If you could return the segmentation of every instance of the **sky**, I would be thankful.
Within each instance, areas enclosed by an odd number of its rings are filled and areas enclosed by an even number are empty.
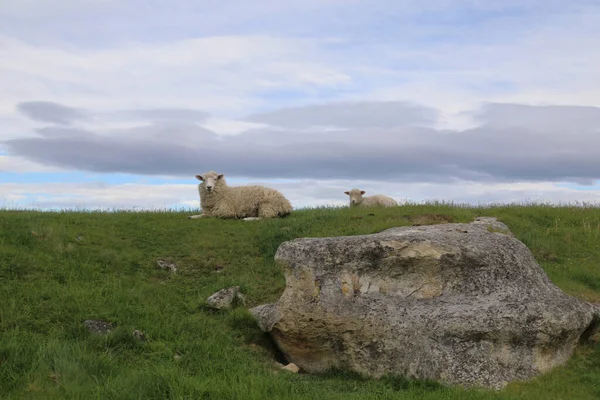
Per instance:
[[[143,209],[198,208],[197,175],[212,170],[223,173],[230,185],[261,184],[281,190],[296,208],[348,204],[347,189],[360,188],[368,194],[387,194],[401,202],[443,201],[474,204],[539,202],[552,203],[600,203],[600,54],[596,49],[600,40],[600,3],[596,0],[301,0],[171,0],[1,0],[0,13],[0,207],[52,209]]]

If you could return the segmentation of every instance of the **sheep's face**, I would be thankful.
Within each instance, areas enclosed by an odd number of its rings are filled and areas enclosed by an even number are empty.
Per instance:
[[[347,196],[348,194],[350,198],[350,206],[356,206],[360,204],[362,202],[363,196],[366,192],[358,189],[352,189],[352,190],[344,192]]]
[[[204,185],[205,188],[209,193],[214,191],[217,186],[219,181],[223,178],[224,174],[218,174],[214,172],[211,171],[202,175],[196,175],[197,179],[203,182],[201,185]]]

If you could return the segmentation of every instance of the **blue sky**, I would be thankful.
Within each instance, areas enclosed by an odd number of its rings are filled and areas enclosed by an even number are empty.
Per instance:
[[[384,192],[400,200],[447,200],[476,203],[526,201],[600,201],[600,158],[593,152],[600,139],[600,55],[594,50],[600,39],[600,4],[596,1],[487,0],[369,1],[357,0],[220,1],[62,0],[4,0],[0,5],[0,157],[0,207],[194,207],[198,202],[194,175],[214,168],[226,174],[230,184],[259,183],[278,187],[297,207],[347,203],[344,191],[357,186],[371,194]]]

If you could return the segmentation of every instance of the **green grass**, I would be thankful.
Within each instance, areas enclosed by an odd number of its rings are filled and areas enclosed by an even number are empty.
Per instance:
[[[256,222],[217,220],[187,220],[183,212],[64,212],[0,211],[0,398],[9,399],[411,399],[600,399],[600,345],[581,347],[567,364],[529,382],[512,384],[500,392],[448,388],[431,382],[411,381],[397,376],[374,381],[338,371],[320,376],[282,372],[272,365],[273,353],[268,337],[257,328],[245,308],[225,312],[211,311],[204,306],[205,298],[219,289],[238,284],[252,306],[276,300],[284,289],[283,273],[273,264],[273,256],[280,242],[294,238],[375,233],[391,227],[410,224],[410,216],[432,213],[450,215],[456,222],[467,222],[480,215],[498,216],[529,247],[552,280],[567,293],[589,301],[600,302],[600,209],[589,207],[511,206],[487,208],[469,208],[443,204],[405,206],[389,209],[317,209],[296,211],[288,218]],[[81,323],[87,319],[105,319],[117,327],[107,337],[89,333]],[[158,258],[176,262],[179,271],[175,274],[155,268]],[[135,328],[144,331],[148,340],[136,342],[130,334]]]

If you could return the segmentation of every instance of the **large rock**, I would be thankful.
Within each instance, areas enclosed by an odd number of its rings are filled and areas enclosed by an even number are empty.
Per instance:
[[[514,237],[505,225],[493,219],[484,218],[469,224],[450,224],[394,228],[376,234],[346,237],[298,239],[282,243],[274,259],[285,269],[286,289],[277,303],[251,309],[263,331],[269,332],[288,359],[307,372],[321,372],[333,367],[352,370],[373,377],[394,374],[460,385],[500,388],[511,381],[527,379],[563,363],[569,358],[578,342],[592,336],[600,327],[600,306],[584,302],[564,293],[551,282],[525,245]]]

